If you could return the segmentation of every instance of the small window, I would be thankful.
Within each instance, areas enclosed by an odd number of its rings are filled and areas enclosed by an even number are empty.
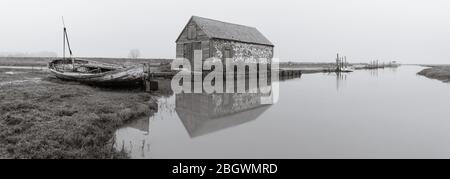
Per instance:
[[[194,39],[198,38],[197,37],[196,27],[194,26],[190,26],[188,29],[188,38],[189,40]]]
[[[223,54],[224,59],[231,58],[232,58],[231,51],[231,49],[227,48],[224,50],[224,56]]]

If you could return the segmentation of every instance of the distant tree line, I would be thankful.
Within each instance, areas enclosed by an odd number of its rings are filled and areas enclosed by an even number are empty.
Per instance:
[[[29,53],[25,52],[0,52],[0,57],[57,57],[57,53],[48,51],[41,51],[39,52],[33,52]]]

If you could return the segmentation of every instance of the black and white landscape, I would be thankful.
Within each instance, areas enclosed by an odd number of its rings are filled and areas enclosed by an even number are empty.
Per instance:
[[[206,0],[167,0],[163,1],[115,0],[78,1],[72,0],[2,0],[0,7],[0,158],[5,159],[197,159],[242,159],[393,158],[450,158],[450,124],[448,112],[450,97],[450,65],[447,49],[450,44],[450,1],[373,0],[301,0],[297,1],[241,0],[216,1]],[[181,93],[174,89],[179,85],[185,87]],[[229,61],[236,62],[236,68],[227,66]],[[213,85],[215,92],[208,90]],[[209,62],[216,64],[208,67]]]

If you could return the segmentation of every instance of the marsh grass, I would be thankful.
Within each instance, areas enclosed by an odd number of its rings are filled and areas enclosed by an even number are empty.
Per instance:
[[[28,76],[39,77],[43,79],[41,83],[25,83],[12,86],[0,86],[0,158],[127,158],[126,152],[113,150],[114,140],[114,131],[126,123],[144,116],[150,116],[156,109],[156,102],[150,94],[141,92],[139,90],[133,91],[128,90],[118,91],[98,88],[72,83],[64,82],[50,77],[46,74],[39,72],[31,74],[27,73],[23,74],[18,77],[5,77],[5,74],[0,72],[0,82],[13,78],[24,78]]]

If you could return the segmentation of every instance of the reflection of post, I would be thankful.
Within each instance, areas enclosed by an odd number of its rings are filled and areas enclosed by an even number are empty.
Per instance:
[[[336,89],[339,90],[340,86],[340,81],[339,76],[340,78],[341,73],[336,73]]]
[[[270,69],[271,67],[270,74],[270,78],[268,78],[264,75],[260,76],[259,79],[260,84],[261,84],[262,81],[266,81],[268,80],[271,82],[268,85],[259,85],[259,92],[261,95],[261,104],[274,104],[278,101],[279,89],[279,82],[278,84],[279,78],[279,72],[278,74],[279,68],[279,59],[277,58],[273,58],[272,60],[272,64],[270,64]],[[263,73],[267,74],[267,71]],[[271,96],[267,96],[268,93]]]
[[[346,76],[347,77],[345,73],[336,73],[336,89],[338,90],[342,87],[346,80]]]

